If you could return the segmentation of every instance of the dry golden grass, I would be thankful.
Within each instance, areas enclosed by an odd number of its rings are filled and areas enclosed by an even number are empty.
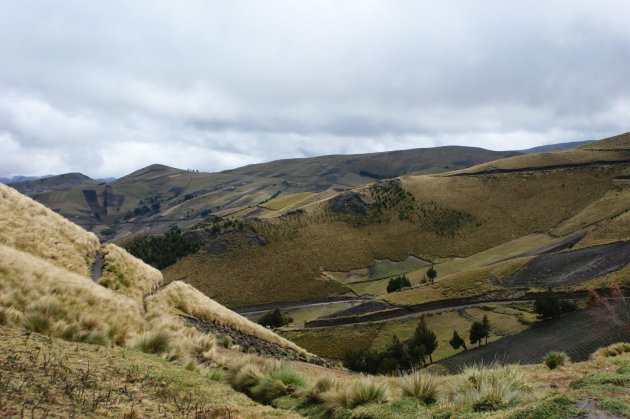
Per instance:
[[[618,161],[627,160],[627,155],[622,152],[614,151],[603,151],[603,148],[595,150],[592,146],[587,149],[577,148],[559,151],[523,155],[497,160],[468,168],[452,173],[474,173],[486,170],[499,169],[543,168],[546,166],[567,165],[584,163],[588,163],[594,161]]]
[[[572,217],[603,196],[609,189],[614,178],[624,171],[621,167],[590,168],[473,177],[409,176],[403,178],[403,186],[415,196],[416,202],[434,201],[448,208],[469,213],[475,217],[476,224],[470,224],[457,232],[455,237],[439,236],[425,229],[421,224],[393,219],[387,222],[356,227],[326,214],[324,202],[310,204],[306,209],[307,214],[298,219],[285,221],[275,220],[271,222],[283,237],[262,247],[242,246],[233,252],[219,256],[191,255],[163,271],[166,281],[184,279],[212,298],[228,306],[234,306],[281,301],[294,301],[341,293],[347,291],[339,282],[321,280],[321,271],[347,271],[371,266],[374,259],[402,260],[411,254],[429,259],[440,258],[466,257],[530,234],[545,232],[567,219]]]
[[[0,330],[0,373],[4,390],[0,394],[0,411],[2,417],[97,417],[130,418],[147,417],[253,418],[270,417],[294,418],[298,415],[258,404],[224,384],[218,383],[201,374],[195,374],[158,357],[127,349],[99,347],[80,343],[71,343],[34,334],[25,337],[21,328],[2,326]]]
[[[303,351],[303,349],[262,326],[252,322],[209,298],[190,285],[176,280],[146,299],[147,310],[159,313],[172,312],[176,309],[190,316],[234,328],[242,332],[279,345],[285,347],[291,348],[297,351]]]
[[[104,256],[104,265],[102,277],[98,281],[99,284],[115,291],[131,297],[142,302],[143,297],[156,289],[164,281],[160,271],[146,264],[141,260],[136,258],[128,253],[123,249],[113,244],[105,244],[102,249]]]
[[[580,146],[581,149],[590,150],[625,150],[630,149],[630,131],[622,134],[604,139],[596,142]]]
[[[284,195],[272,200],[267,203],[262,205],[268,209],[274,211],[278,211],[290,207],[292,207],[308,198],[308,197],[314,193],[308,192],[300,193]]]
[[[630,212],[627,212],[619,216],[598,224],[595,229],[590,232],[580,241],[576,247],[586,247],[609,243],[621,240],[630,240]]]
[[[38,256],[47,260],[57,266],[81,275],[88,275],[91,263],[99,246],[99,241],[95,235],[86,231],[38,203],[7,186],[0,184],[0,243]]]
[[[531,259],[531,257],[513,259],[487,266],[472,269],[440,278],[440,277],[432,284],[423,284],[413,288],[389,294],[383,297],[388,301],[398,304],[417,304],[442,299],[475,296],[505,289],[502,285],[503,281],[510,276]]]
[[[72,340],[95,339],[99,336],[105,344],[110,341],[122,345],[130,335],[141,331],[147,324],[143,317],[142,306],[133,300],[93,283],[90,279],[65,270],[35,256],[0,244],[0,305],[20,313],[23,319],[37,319],[37,314],[45,316],[49,324],[47,330],[39,331]]]

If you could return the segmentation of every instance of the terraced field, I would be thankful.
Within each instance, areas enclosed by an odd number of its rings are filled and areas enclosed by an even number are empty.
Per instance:
[[[577,250],[540,255],[520,269],[505,282],[505,286],[518,287],[533,287],[542,288],[572,285],[598,277],[622,268],[630,262],[630,242],[620,242],[607,245],[596,246]]]
[[[333,359],[342,359],[347,350],[367,348],[382,350],[390,343],[393,335],[397,335],[402,340],[408,339],[413,333],[418,323],[418,316],[387,321],[312,329],[290,330],[283,332],[285,336],[311,352],[321,356]],[[436,334],[440,345],[432,357],[439,360],[456,353],[448,343],[455,329],[462,336],[466,336],[472,322],[481,320],[485,314],[489,317],[492,329],[489,342],[526,330],[534,319],[531,303],[518,303],[511,305],[487,305],[443,312],[427,316],[427,324]]]
[[[630,340],[630,334],[619,337],[615,328],[608,322],[599,322],[586,310],[581,310],[554,321],[542,323],[522,332],[499,340],[479,348],[472,349],[449,358],[441,360],[440,363],[454,372],[467,365],[474,364],[490,364],[494,362],[506,364],[510,363],[533,364],[541,363],[545,355],[551,351],[565,351],[573,361],[582,361],[588,359],[589,355],[597,349],[622,340]]]

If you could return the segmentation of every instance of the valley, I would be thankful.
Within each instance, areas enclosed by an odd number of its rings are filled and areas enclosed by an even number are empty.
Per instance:
[[[256,417],[263,402],[266,416],[362,414],[362,409],[391,418],[412,411],[432,416],[436,406],[401,395],[385,356],[398,347],[409,352],[420,323],[434,334],[435,347],[407,373],[433,377],[443,387],[438,410],[475,412],[471,406],[454,404],[445,394],[470,372],[470,364],[489,371],[513,371],[503,364],[529,364],[517,374],[539,374],[532,382],[557,379],[558,375],[537,369],[550,351],[563,351],[575,362],[561,371],[567,384],[595,377],[601,365],[611,365],[608,356],[590,357],[630,338],[616,323],[629,305],[624,296],[630,286],[630,133],[573,148],[536,154],[492,155],[479,150],[453,149],[415,150],[359,156],[336,156],[275,162],[212,174],[153,165],[107,184],[75,176],[45,178],[16,185],[50,210],[2,185],[0,316],[3,338],[14,347],[2,347],[4,372],[11,371],[10,358],[22,368],[6,377],[10,396],[0,400],[0,408],[71,414],[124,414],[135,409],[146,414]],[[348,397],[341,384],[316,391],[318,376],[353,387],[368,384],[352,371],[359,356],[375,357],[384,369],[367,381],[388,396],[364,407],[328,397]],[[93,397],[62,386],[57,377],[87,374],[65,341],[78,342],[75,350],[90,353],[103,345],[109,365],[89,356],[96,374],[85,379]],[[527,408],[507,403],[499,418],[555,404],[555,396],[542,391],[522,396]],[[12,387],[14,382],[35,379],[51,389],[35,402],[35,395]],[[271,330],[255,323],[276,309],[284,324]],[[562,390],[577,413],[577,384],[565,385]],[[540,314],[544,298],[555,299],[559,311]],[[486,323],[485,338],[472,343],[472,329]],[[33,357],[33,373],[24,364],[35,346],[46,355]],[[51,367],[36,367],[50,355],[64,359]],[[458,153],[473,153],[476,160],[453,162]],[[312,383],[314,405],[307,404],[306,382]],[[147,386],[157,379],[167,384],[156,393]],[[464,338],[464,348],[452,344],[455,332]],[[618,412],[630,412],[630,401],[622,399]],[[620,350],[619,369],[628,363],[624,348]],[[617,388],[597,388],[613,398]],[[180,376],[185,369],[201,373],[187,378]],[[59,398],[68,401],[63,409],[56,405]],[[150,267],[127,251],[160,268]],[[20,326],[27,330],[23,343]]]

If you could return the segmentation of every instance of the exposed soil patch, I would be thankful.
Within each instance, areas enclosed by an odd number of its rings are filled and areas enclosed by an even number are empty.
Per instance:
[[[499,363],[504,364],[520,363],[524,364],[541,363],[548,352],[553,351],[563,351],[574,361],[584,361],[597,349],[622,340],[617,334],[618,330],[609,322],[598,322],[586,309],[568,315],[557,320],[544,322],[516,335],[508,336],[486,345],[463,352],[439,362],[453,372],[457,371],[466,365]],[[625,339],[630,339],[630,334],[626,334]]]
[[[550,287],[577,284],[606,274],[620,269],[630,262],[630,242],[622,242],[570,251],[544,254],[537,257],[517,271],[514,275],[505,282],[505,286]]]
[[[233,344],[239,345],[245,353],[252,348],[260,355],[268,356],[279,359],[297,360],[322,366],[331,367],[323,358],[312,355],[307,356],[298,352],[293,349],[262,340],[254,336],[246,334],[236,329],[210,322],[186,316],[180,316],[183,320],[191,324],[201,331],[215,335],[220,343],[228,335],[232,340]]]

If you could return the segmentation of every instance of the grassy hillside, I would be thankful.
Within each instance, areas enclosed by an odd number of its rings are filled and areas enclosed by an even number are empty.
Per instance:
[[[462,168],[514,154],[467,147],[440,147],[358,155],[340,155],[278,161],[249,166],[219,173],[208,173],[176,169],[162,165],[151,165],[107,184],[100,184],[88,178],[82,180],[77,178],[81,174],[69,174],[26,183],[22,186],[37,200],[87,229],[103,235],[107,239],[122,238],[141,231],[163,234],[175,223],[186,229],[205,219],[210,213],[224,216],[236,214],[243,215],[270,216],[314,192],[349,189],[372,182],[379,178],[393,177],[409,173],[435,173]]]
[[[279,301],[289,301],[342,293],[345,286],[322,275],[324,271],[347,271],[369,267],[378,259],[403,260],[412,254],[436,263],[446,258],[465,258],[516,239],[534,234],[569,235],[586,226],[604,222],[630,208],[630,200],[618,178],[624,176],[630,163],[572,167],[539,171],[528,169],[521,172],[463,176],[443,175],[402,177],[402,188],[412,196],[407,203],[404,199],[377,217],[355,215],[341,216],[330,211],[326,200],[303,205],[303,214],[252,223],[257,232],[269,242],[266,246],[244,246],[222,255],[190,255],[164,271],[167,281],[184,278],[212,297],[230,306]],[[568,161],[594,158],[591,151],[559,152],[552,160]],[[514,158],[508,165],[515,167],[546,163],[535,155]],[[374,202],[376,198],[368,187],[357,189]],[[545,246],[545,240],[540,240],[540,247]],[[511,255],[506,253],[496,261]],[[243,287],[235,287],[236,280]]]
[[[626,391],[630,361],[623,345],[606,350],[591,361],[566,366],[549,373],[544,366],[469,368],[456,375],[441,376],[427,371],[412,371],[401,377],[387,376],[369,377],[312,364],[321,360],[288,340],[241,317],[180,280],[164,283],[161,273],[112,244],[102,245],[95,236],[10,188],[0,184],[0,412],[7,417],[37,416],[186,417],[392,417],[564,417],[603,413],[630,415],[630,400]],[[285,227],[253,225],[270,243],[266,246],[244,246],[240,249],[265,250],[300,240],[303,228],[320,245],[346,231],[375,234],[372,251],[378,247],[389,228],[416,226],[420,232],[427,224],[393,218],[400,211],[416,211],[432,218],[440,214],[453,218],[440,230],[430,229],[428,234],[446,243],[484,225],[466,223],[449,234],[461,213],[439,204],[395,207],[366,224],[352,216],[325,214],[325,202],[313,204],[300,219],[286,222]],[[379,348],[396,332],[404,336],[412,330],[412,323],[396,320],[394,330],[376,330],[369,342]],[[491,312],[496,331],[508,332],[519,323],[509,311],[497,308]],[[463,327],[481,315],[482,309],[465,310],[463,322],[452,314],[443,314],[454,326]],[[311,263],[313,247],[307,247],[299,264]],[[334,260],[345,267],[346,252]],[[344,339],[327,340],[327,345],[332,348]],[[281,258],[294,257],[292,245]],[[374,255],[366,252],[360,256],[370,260]],[[323,248],[321,258],[331,250]],[[441,345],[447,337],[439,335]]]

